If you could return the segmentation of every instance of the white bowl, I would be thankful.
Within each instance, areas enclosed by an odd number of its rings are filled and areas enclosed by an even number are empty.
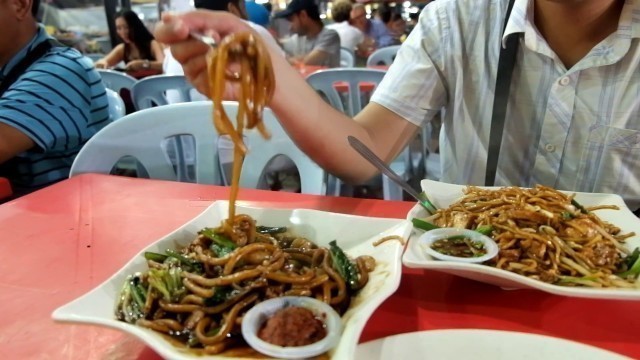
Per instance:
[[[499,253],[499,248],[496,242],[492,239],[478,232],[469,229],[451,228],[440,228],[438,229],[430,230],[421,235],[418,241],[424,245],[424,250],[433,257],[445,261],[450,261],[466,263],[482,263],[495,257]],[[474,241],[481,242],[486,252],[485,255],[477,257],[459,257],[443,254],[432,248],[432,244],[438,240],[449,238],[455,236],[464,236]]]
[[[342,331],[341,316],[329,305],[316,299],[308,297],[286,296],[267,300],[256,305],[244,315],[242,325],[242,333],[244,338],[251,347],[262,353],[276,358],[289,359],[304,359],[319,355],[326,352],[335,346],[339,342]],[[272,344],[263,340],[258,337],[258,332],[268,318],[278,311],[285,308],[293,306],[302,307],[311,310],[314,314],[316,318],[323,318],[326,329],[326,336],[322,339],[314,343],[305,346],[289,347],[285,347]]]
[[[372,218],[303,209],[268,209],[243,206],[239,201],[236,212],[247,214],[256,219],[259,225],[272,226],[288,226],[293,233],[312,239],[319,246],[327,246],[331,240],[338,239],[338,245],[352,258],[362,255],[369,255],[376,259],[376,268],[370,275],[369,282],[354,298],[350,307],[343,316],[343,333],[338,344],[328,352],[333,359],[353,359],[360,335],[368,319],[379,305],[398,288],[401,276],[401,258],[403,247],[398,241],[386,242],[376,247],[371,244],[383,236],[397,235],[407,239],[411,231],[411,223],[405,220],[395,219]],[[55,310],[51,316],[57,321],[92,324],[117,329],[137,337],[163,357],[169,359],[238,359],[224,354],[213,356],[197,355],[174,346],[160,334],[151,330],[116,320],[113,311],[116,299],[127,276],[133,273],[147,270],[147,263],[143,256],[144,251],[161,252],[191,243],[202,228],[218,226],[228,215],[228,201],[216,201],[202,213],[187,223],[166,236],[148,246],[121,268],[118,272],[91,291]],[[264,358],[259,353],[256,357]]]
[[[574,297],[617,300],[640,300],[640,289],[603,288],[572,287],[556,285],[533,279],[515,273],[490,266],[470,263],[443,261],[438,260],[425,252],[424,247],[417,240],[422,231],[416,230],[410,239],[403,257],[404,266],[415,268],[431,269],[499,286],[506,289],[528,288],[541,290],[553,294]],[[570,194],[575,193],[575,200],[585,206],[608,205],[617,205],[621,210],[602,209],[595,212],[600,218],[617,226],[624,232],[635,232],[636,236],[626,239],[624,246],[631,251],[640,246],[640,219],[631,212],[619,195],[609,194],[570,192],[565,192]],[[445,208],[462,197],[465,186],[452,184],[429,180],[422,180],[421,185],[422,190],[426,192],[436,207]],[[407,215],[407,219],[428,217],[426,211],[420,206],[416,204]]]

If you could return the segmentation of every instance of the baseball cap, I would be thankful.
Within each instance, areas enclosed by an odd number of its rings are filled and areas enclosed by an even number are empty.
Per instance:
[[[314,0],[293,0],[287,5],[286,9],[275,14],[275,18],[286,18],[290,16],[298,13],[305,10],[310,17],[319,19],[319,10],[317,5]]]

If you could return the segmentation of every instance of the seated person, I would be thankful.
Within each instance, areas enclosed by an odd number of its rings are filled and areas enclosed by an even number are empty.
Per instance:
[[[405,37],[406,27],[406,21],[402,17],[400,13],[393,9],[386,6],[379,10],[380,18],[388,29],[389,33],[393,39],[393,45],[397,45],[401,44]]]
[[[125,10],[116,14],[115,21],[117,32],[123,43],[118,45],[107,55],[95,63],[96,68],[110,68],[115,66],[121,62],[124,62],[126,71],[139,78],[145,76],[162,73],[162,67],[164,56],[162,48],[142,22],[136,13],[130,10]]]
[[[352,5],[349,0],[341,0],[336,2],[335,2],[332,8],[332,16],[335,23],[327,26],[327,28],[338,32],[340,39],[341,47],[354,51],[364,40],[364,35],[361,30],[353,26],[349,22]]]
[[[283,46],[289,57],[289,61],[294,64],[311,65],[316,65],[330,67],[336,67],[340,66],[340,38],[337,31],[325,28],[321,20],[318,7],[313,0],[293,0],[286,9],[276,14],[275,18],[287,18],[291,24],[291,30],[294,34],[288,39],[283,42]]]
[[[267,29],[270,23],[270,13],[266,7],[251,0],[248,0],[244,3],[247,15],[249,21],[253,23],[261,26]]]
[[[40,0],[9,0],[0,2],[0,21],[4,28],[0,35],[0,176],[9,179],[16,195],[25,194],[68,177],[73,160],[83,144],[100,129],[109,123],[108,99],[99,74],[95,71],[90,60],[75,50],[56,43],[35,20]]]
[[[366,57],[375,50],[381,48],[393,45],[395,44],[395,40],[387,27],[382,20],[376,18],[372,19],[368,19],[364,5],[360,4],[355,4],[351,12],[351,24],[362,31],[365,35],[365,40],[359,51],[360,56]]]

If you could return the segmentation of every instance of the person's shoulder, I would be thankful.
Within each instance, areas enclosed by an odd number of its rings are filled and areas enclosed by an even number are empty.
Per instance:
[[[64,46],[53,47],[42,59],[44,61],[36,63],[48,64],[50,65],[55,64],[63,65],[61,69],[74,70],[87,70],[93,67],[91,60],[83,55],[76,49]]]
[[[504,16],[509,0],[439,0],[430,3],[424,7],[420,16],[419,24],[424,30],[428,32],[441,30],[446,32],[450,31],[464,33],[477,32],[481,29],[491,29],[497,24],[501,24],[501,20]]]
[[[440,0],[429,3],[423,10],[423,15],[441,16],[444,15],[453,15],[460,17],[472,19],[472,18],[485,17],[489,14],[497,13],[501,14],[508,4],[509,0]]]
[[[66,91],[63,87],[68,86],[78,89],[83,88],[89,88],[93,86],[95,82],[99,80],[100,76],[94,68],[92,60],[85,56],[75,49],[67,47],[53,47],[49,52],[37,61],[27,70],[26,77],[30,79],[54,86],[59,90]]]
[[[324,26],[326,27],[324,28],[330,29],[334,29],[334,30],[340,27],[341,24],[339,23],[332,23]]]
[[[339,35],[337,31],[333,29],[328,28],[325,26],[320,33],[320,36],[323,38],[328,39],[337,38],[339,42]]]

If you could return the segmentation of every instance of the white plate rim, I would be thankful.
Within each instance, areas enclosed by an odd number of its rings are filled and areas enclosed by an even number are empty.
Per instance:
[[[238,357],[214,356],[197,355],[174,347],[151,330],[116,320],[115,318],[105,319],[75,314],[72,309],[75,304],[94,296],[116,279],[127,269],[140,261],[144,253],[160,243],[167,242],[193,223],[210,212],[221,206],[228,207],[228,201],[222,200],[217,200],[196,216],[166,235],[150,243],[137,253],[130,260],[107,279],[80,296],[71,300],[52,312],[52,319],[57,322],[95,325],[115,329],[131,335],[143,342],[150,347],[164,358],[179,359],[238,359]],[[389,270],[382,287],[371,296],[367,298],[366,302],[360,304],[361,308],[357,313],[344,313],[343,318],[343,338],[355,338],[355,341],[341,341],[331,352],[331,358],[352,358],[357,346],[359,338],[367,321],[376,309],[390,296],[397,290],[400,284],[402,265],[401,259],[403,247],[398,241],[389,241],[377,246],[388,254],[392,263],[388,264]],[[385,222],[389,225],[381,234],[390,232],[401,236],[406,239],[410,236],[412,227],[410,222],[404,219],[383,218],[371,217],[300,208],[272,208],[256,206],[248,206],[240,203],[236,205],[238,214],[241,210],[270,211],[285,213],[322,214],[353,220],[359,219],[365,221]],[[349,253],[350,248],[344,248],[345,252]],[[369,238],[369,242],[374,242],[373,238]],[[367,243],[363,241],[358,246]]]

